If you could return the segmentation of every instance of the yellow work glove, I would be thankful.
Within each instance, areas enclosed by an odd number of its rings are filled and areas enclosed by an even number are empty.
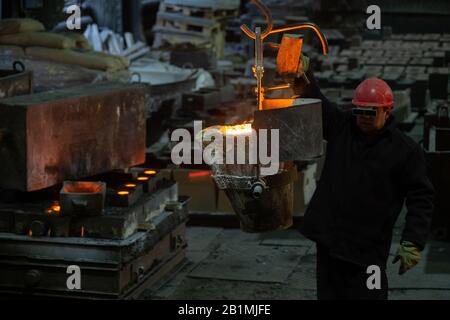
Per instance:
[[[300,58],[298,70],[297,75],[299,77],[303,77],[304,74],[307,73],[310,67],[310,58],[303,54],[301,54],[301,58]]]
[[[421,258],[421,251],[416,245],[412,243],[404,240],[401,244],[396,257],[393,262],[394,264],[400,261],[399,275],[402,275],[414,267],[420,262]]]

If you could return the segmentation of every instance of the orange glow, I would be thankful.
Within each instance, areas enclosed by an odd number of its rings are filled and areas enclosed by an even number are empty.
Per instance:
[[[291,85],[289,84],[284,84],[286,85],[281,85],[268,88],[265,89],[265,91],[273,91],[278,90],[287,89],[291,88]]]
[[[263,110],[279,109],[284,108],[292,107],[295,100],[296,99],[265,99],[263,102]]]
[[[324,55],[327,55],[329,50],[327,40],[318,27],[312,24],[303,24],[301,25],[286,27],[270,31],[268,35],[272,34],[289,31],[302,29],[307,28],[312,29],[316,34],[320,40],[322,46],[322,50]]]
[[[126,184],[125,187],[128,188],[135,188],[138,186],[135,184]]]
[[[203,171],[199,172],[189,173],[189,178],[195,178],[211,176],[211,172],[209,171]]]
[[[121,196],[125,196],[131,194],[127,191],[120,191],[116,193]]]
[[[85,235],[85,229],[82,225],[81,230],[81,237],[84,237]]]
[[[147,170],[143,173],[149,175],[155,175],[158,173],[156,171],[152,170]]]
[[[52,206],[46,210],[46,213],[49,214],[59,214],[61,211],[61,207],[59,202],[58,201],[54,201],[56,202],[53,202]]]
[[[277,72],[281,74],[297,74],[301,60],[301,55],[303,43],[303,39],[300,37],[288,35],[284,35],[278,52],[277,61]]]
[[[225,126],[221,127],[221,133],[227,135],[250,135],[253,133],[252,126],[251,124],[244,124],[240,125],[230,126]]]
[[[150,179],[147,177],[138,177],[137,180],[140,181],[147,181]]]
[[[33,235],[33,233],[31,229],[29,229],[28,234],[29,237],[32,237]]]
[[[98,193],[102,192],[102,185],[98,183],[90,182],[72,182],[65,185],[64,186],[63,191],[67,193]]]

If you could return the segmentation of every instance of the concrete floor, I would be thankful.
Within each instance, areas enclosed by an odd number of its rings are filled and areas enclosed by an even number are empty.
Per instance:
[[[237,230],[216,228],[190,227],[188,231],[188,240],[187,261],[178,271],[151,288],[146,290],[141,298],[145,299],[218,300],[316,300],[315,267],[315,247],[313,243],[304,238],[296,231],[292,230],[261,235],[250,235]],[[450,300],[450,243],[430,241],[423,255],[423,261],[414,269],[404,276],[398,276],[398,266],[389,265],[388,274],[390,286],[389,296],[393,300],[415,299],[434,300]],[[391,254],[390,262],[397,248],[401,231],[401,227],[396,227]]]

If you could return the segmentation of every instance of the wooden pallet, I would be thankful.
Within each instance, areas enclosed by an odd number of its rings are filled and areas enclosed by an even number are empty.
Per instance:
[[[221,25],[213,20],[199,18],[195,18],[187,16],[181,14],[167,13],[158,13],[155,29],[177,31],[183,33],[187,33],[206,37],[210,37],[221,29]]]
[[[209,37],[204,37],[190,33],[180,33],[174,32],[170,30],[166,31],[159,29],[154,30],[155,35],[155,39],[153,44],[153,48],[159,48],[168,47],[185,43],[193,44],[199,46],[210,46],[215,54],[216,58],[221,59],[224,57],[225,42],[225,38],[223,32],[221,31],[216,32]]]
[[[166,3],[162,2],[159,8],[159,12],[174,13],[180,13],[186,16],[195,17],[199,18],[220,20],[235,17],[237,17],[239,13],[239,10],[223,9],[203,8],[199,7],[186,6],[171,4]]]

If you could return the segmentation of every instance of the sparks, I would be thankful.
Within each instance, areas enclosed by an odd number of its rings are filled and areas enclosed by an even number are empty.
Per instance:
[[[221,128],[221,132],[226,135],[247,135],[252,134],[253,131],[252,126],[251,124],[243,124],[241,125],[229,126],[225,126]]]
[[[46,210],[46,213],[49,214],[59,214],[61,211],[61,207],[58,201],[55,201],[51,206],[51,207]]]

